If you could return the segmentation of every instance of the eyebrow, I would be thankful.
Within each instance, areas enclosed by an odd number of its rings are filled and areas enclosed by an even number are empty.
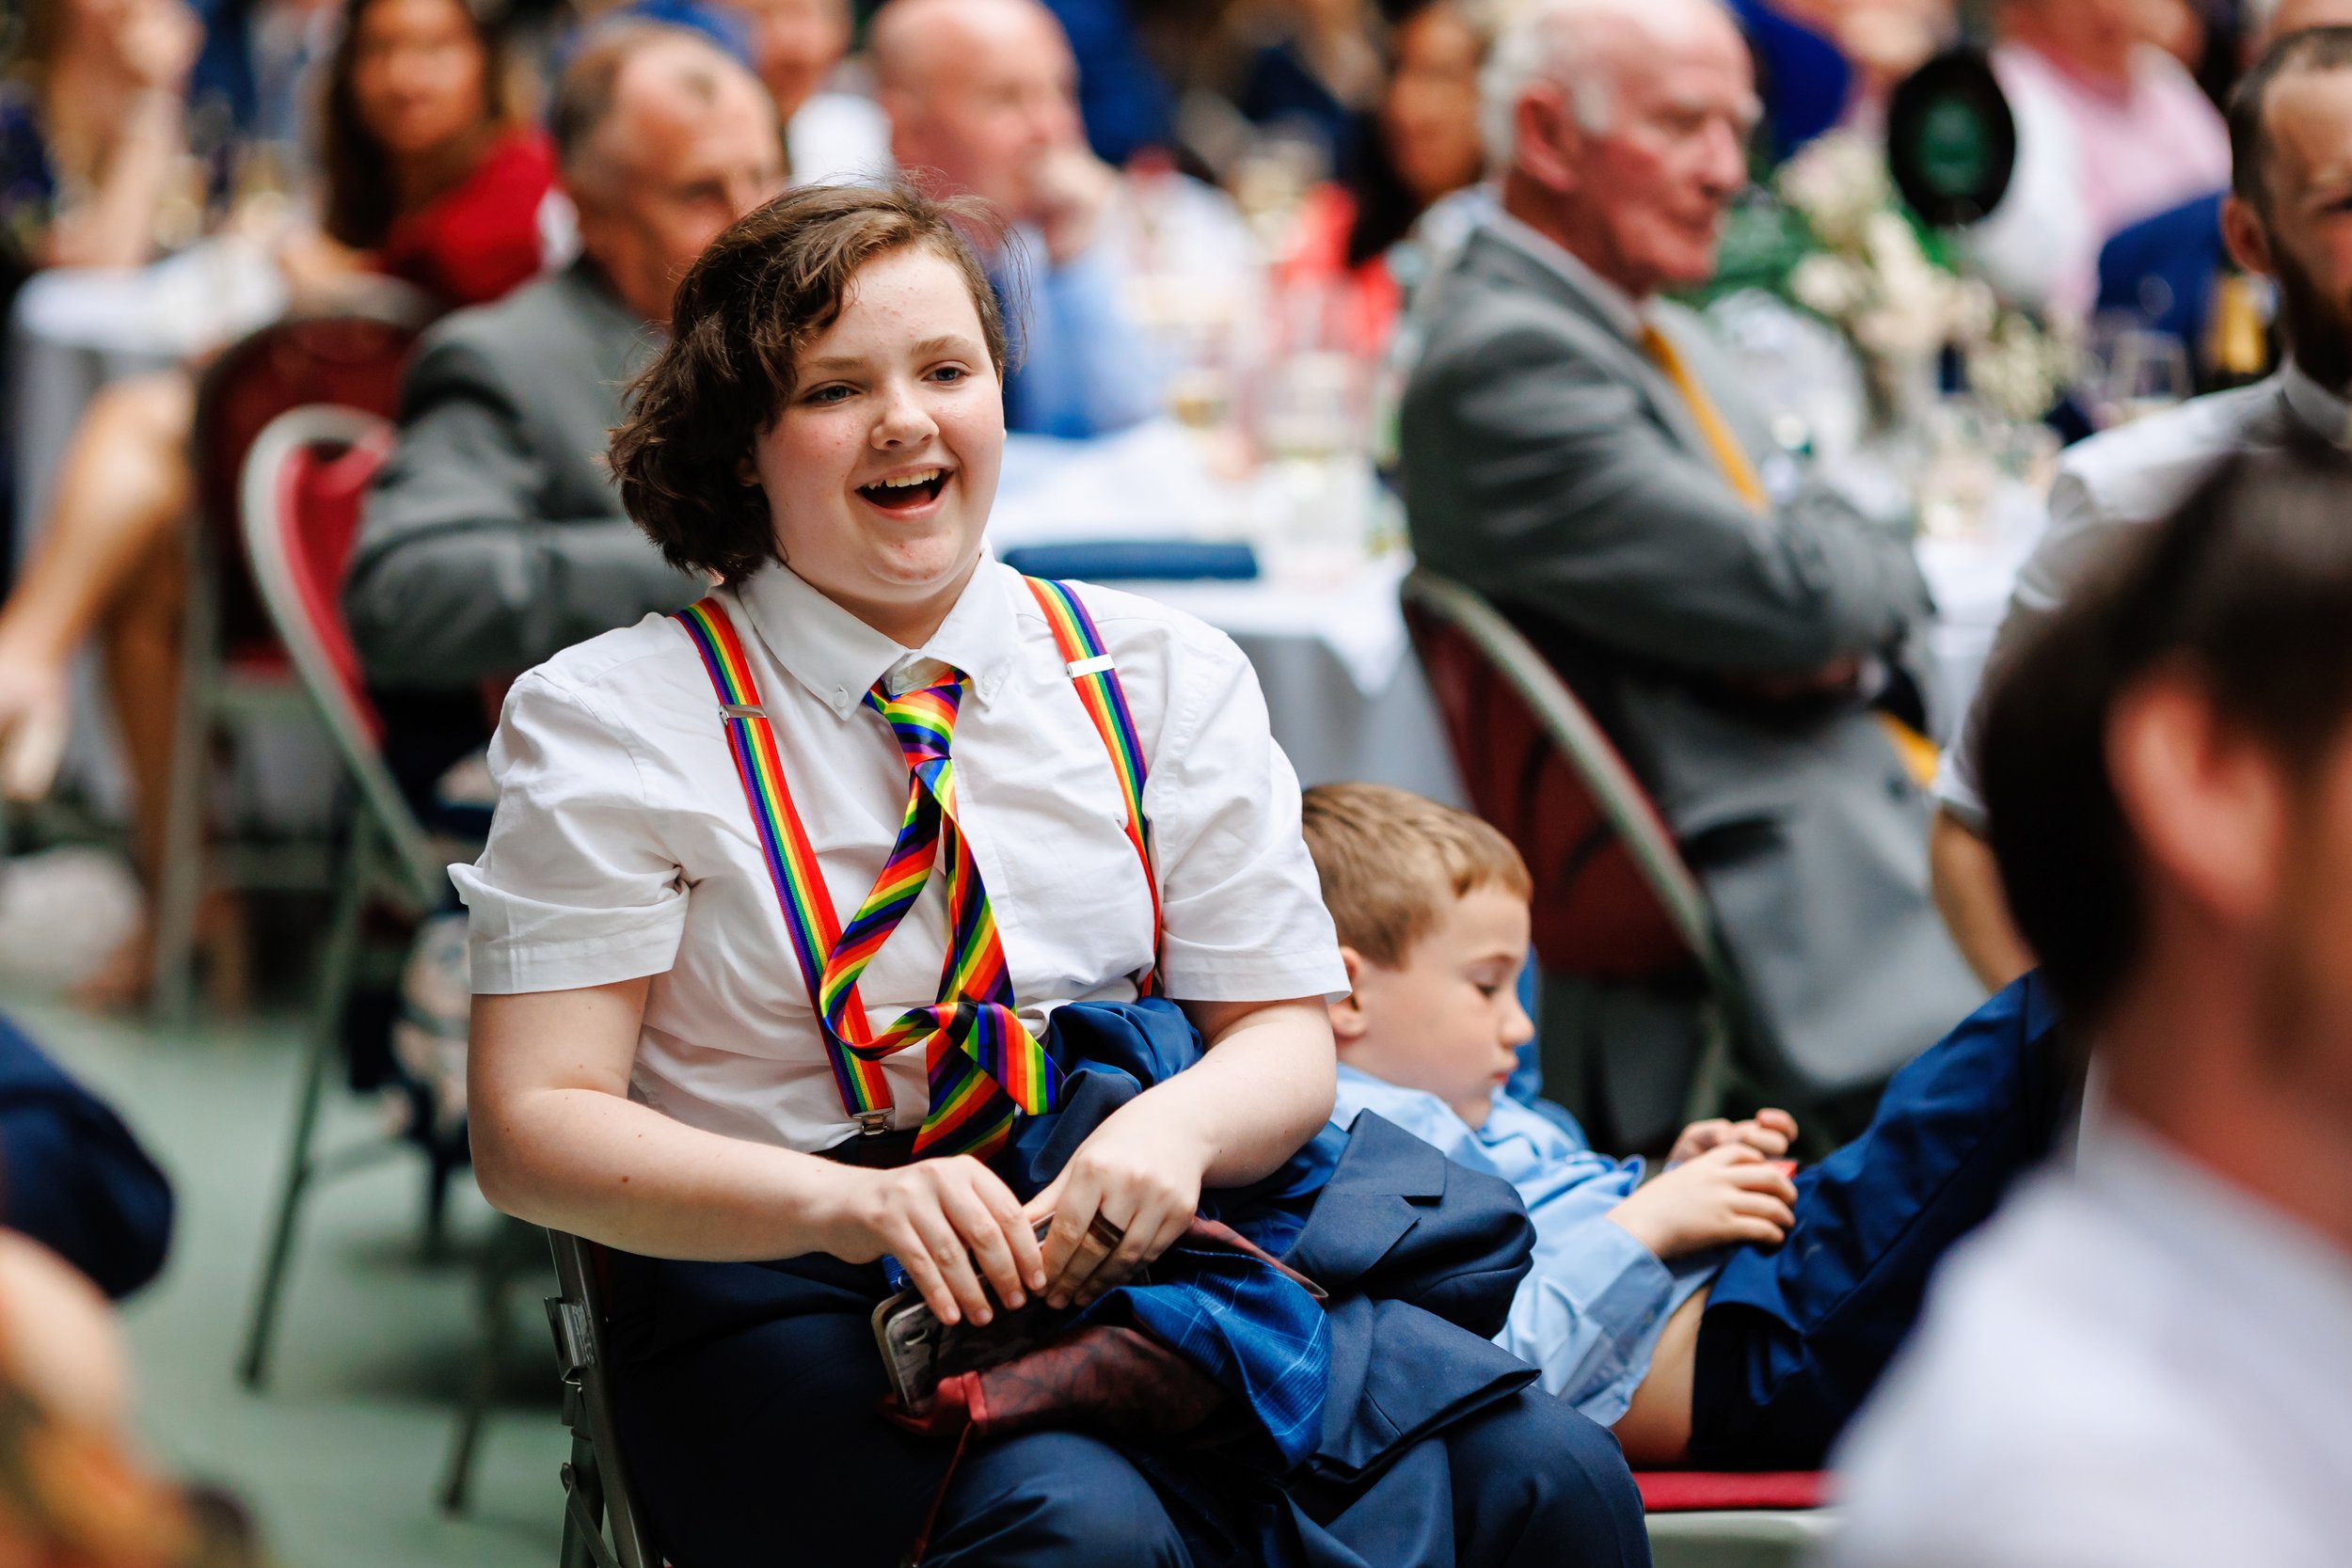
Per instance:
[[[971,341],[957,335],[942,335],[927,339],[914,345],[914,353],[920,357],[941,354],[971,355],[975,347]],[[863,369],[868,361],[858,356],[830,356],[808,360],[803,367],[804,372],[843,372]]]

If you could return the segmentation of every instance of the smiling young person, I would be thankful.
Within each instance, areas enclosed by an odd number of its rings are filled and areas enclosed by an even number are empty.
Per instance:
[[[483,1190],[503,1210],[612,1247],[624,1436],[666,1552],[699,1568],[792,1555],[831,1565],[901,1560],[951,1451],[878,1415],[885,1380],[868,1323],[894,1258],[944,1322],[989,1322],[995,1304],[1089,1302],[1169,1247],[1204,1192],[1262,1179],[1317,1133],[1333,1102],[1334,1054],[1322,1000],[1347,984],[1298,829],[1298,793],[1245,658],[1228,639],[1175,611],[1091,586],[1057,594],[993,561],[983,543],[1003,443],[1004,324],[954,211],[901,189],[837,186],[790,192],[723,232],[679,285],[670,344],[646,375],[612,453],[624,500],[674,562],[719,582],[703,605],[578,644],[516,683],[491,752],[501,799],[483,859],[454,874],[472,916],[474,1146]],[[932,1564],[1192,1561],[1154,1487],[1118,1448],[1074,1432],[1043,1432],[975,1446],[956,1465],[927,1541]],[[1206,1041],[1200,1060],[1114,1110],[1025,1207],[988,1159],[1010,1125],[1053,1100],[1039,1038],[1062,1004],[1135,1001],[1153,980]],[[1463,1528],[1568,1541],[1565,1516],[1524,1489]],[[1073,658],[1071,626],[1083,625],[1101,656]],[[1496,1464],[1457,1465],[1467,1488]]]

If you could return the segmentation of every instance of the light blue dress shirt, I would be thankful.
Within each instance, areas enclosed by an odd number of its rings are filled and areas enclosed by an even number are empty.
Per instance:
[[[1008,325],[1015,353],[1006,389],[1007,424],[1014,432],[1084,439],[1131,427],[1159,410],[1166,373],[1156,348],[1129,314],[1122,299],[1124,275],[1110,246],[1101,241],[1058,266],[1048,261],[1042,242],[1032,232],[1022,230],[1021,241],[1030,262],[1022,288],[1002,275],[991,279],[1009,305]]]
[[[1333,1121],[1345,1128],[1368,1109],[1438,1148],[1452,1161],[1512,1182],[1535,1223],[1534,1265],[1518,1289],[1498,1344],[1540,1369],[1542,1386],[1604,1426],[1620,1418],[1647,1371],[1659,1335],[1672,1312],[1711,1278],[1721,1265],[1722,1253],[1712,1250],[1664,1263],[1606,1215],[1638,1186],[1645,1166],[1640,1159],[1616,1160],[1594,1151],[1570,1117],[1565,1127],[1497,1090],[1485,1126],[1473,1130],[1435,1094],[1398,1086],[1342,1064]]]

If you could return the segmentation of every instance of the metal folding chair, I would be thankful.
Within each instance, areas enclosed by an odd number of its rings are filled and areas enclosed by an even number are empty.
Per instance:
[[[1746,1037],[1747,995],[1703,893],[1643,787],[1592,716],[1536,648],[1492,606],[1469,588],[1419,568],[1402,585],[1405,615],[1472,804],[1519,848],[1534,879],[1534,943],[1547,971],[1606,982],[1646,982],[1693,976],[1700,988],[1704,1045],[1686,1097],[1685,1121],[1714,1114],[1743,1076],[1739,1045]]]
[[[206,886],[315,888],[326,885],[329,864],[317,847],[214,841],[205,831],[215,733],[232,721],[303,709],[305,700],[262,604],[241,564],[245,553],[242,486],[253,443],[271,420],[293,408],[329,404],[389,418],[395,409],[400,375],[429,312],[421,294],[385,280],[330,311],[296,312],[258,329],[223,351],[199,382],[191,446],[196,492],[187,542],[189,595],[182,630],[182,677],[177,701],[151,977],[152,1008],[159,1021],[176,1027],[188,1016],[195,920]]]
[[[245,464],[241,499],[244,546],[263,608],[336,750],[357,798],[334,892],[314,1007],[300,1069],[292,1137],[238,1370],[251,1387],[262,1381],[301,1206],[313,1183],[413,1145],[408,1138],[383,1135],[338,1151],[319,1152],[314,1146],[327,1072],[339,1054],[341,1022],[362,946],[363,918],[371,904],[383,899],[426,913],[445,901],[447,863],[409,810],[378,750],[378,724],[361,685],[358,660],[341,614],[340,591],[366,484],[389,450],[393,433],[387,420],[350,408],[320,406],[294,409],[272,420],[254,443]],[[436,1226],[447,1180],[463,1159],[462,1148],[428,1148],[427,1227]]]
[[[620,1452],[609,1383],[609,1323],[603,1249],[572,1234],[548,1231],[560,1292],[546,1302],[563,1384],[563,1419],[572,1434],[571,1457],[560,1471],[566,1499],[559,1568],[663,1568],[663,1560],[650,1540]]]

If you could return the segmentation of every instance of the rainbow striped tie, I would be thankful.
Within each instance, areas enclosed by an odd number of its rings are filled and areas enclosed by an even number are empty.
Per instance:
[[[944,679],[894,698],[879,681],[864,701],[892,725],[910,772],[909,793],[898,835],[884,869],[823,965],[818,1006],[829,1031],[855,1055],[873,1062],[918,1043],[926,1045],[930,1108],[914,1143],[917,1154],[992,1153],[1009,1133],[1017,1113],[1041,1114],[1057,1103],[1058,1075],[1040,1042],[1022,1022],[987,892],[958,821],[951,741],[967,678],[951,668]],[[916,901],[937,859],[947,883],[951,931],[936,1004],[905,1012],[876,1037],[854,1002],[859,976]]]

